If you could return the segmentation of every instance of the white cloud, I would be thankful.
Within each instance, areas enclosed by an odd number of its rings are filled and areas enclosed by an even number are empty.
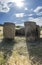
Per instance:
[[[14,0],[15,5],[20,8],[24,6],[24,0]]]
[[[24,0],[0,0],[0,4],[1,2],[0,7],[0,12],[9,12],[10,8],[8,5],[9,2],[13,2],[15,6],[19,7],[20,8],[24,6]]]
[[[21,3],[19,2],[24,2],[24,0],[0,0],[0,1],[4,3],[13,2],[17,3],[17,2]]]
[[[38,6],[34,11],[37,15],[42,15],[42,12],[39,11],[42,10],[42,6]]]
[[[14,2],[14,0],[0,0],[0,2],[6,3],[10,2]]]
[[[21,8],[22,7],[24,6],[24,0],[1,0],[3,1],[0,0],[1,2],[6,3],[11,2],[15,3],[16,6]]]
[[[40,9],[42,9],[42,6],[38,6],[34,11],[35,12],[39,12]]]
[[[26,8],[25,6],[24,10],[28,10],[27,6]]]
[[[19,17],[23,17],[24,15],[24,13],[18,13],[14,15],[19,18]]]
[[[0,5],[0,12],[6,12],[4,13],[9,12],[10,9],[7,4],[3,3],[3,7],[1,3]]]
[[[42,15],[42,12],[38,12],[37,15]]]
[[[28,14],[28,16],[33,16],[33,14]]]
[[[5,3],[4,6],[0,5],[0,12],[9,12],[10,9]]]
[[[29,17],[28,21],[33,21],[37,23],[38,25],[42,26],[42,17],[35,18],[31,17]]]

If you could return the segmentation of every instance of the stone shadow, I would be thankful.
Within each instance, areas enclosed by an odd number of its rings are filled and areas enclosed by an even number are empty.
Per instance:
[[[30,42],[26,41],[27,47],[27,49],[29,53],[29,58],[31,61],[31,65],[42,65],[42,38],[39,39],[34,42]]]
[[[0,40],[0,52],[4,53],[3,54],[4,61],[5,60],[7,61],[5,62],[6,64],[8,59],[9,59],[12,54],[13,48],[15,44],[15,41],[10,39],[2,39],[4,40]],[[2,65],[2,63],[0,63],[0,65]]]

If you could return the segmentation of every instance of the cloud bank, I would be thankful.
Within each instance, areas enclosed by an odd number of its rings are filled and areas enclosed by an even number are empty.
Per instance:
[[[37,23],[37,25],[38,25],[42,26],[42,17],[35,18],[31,17],[30,18],[29,16],[28,21],[33,21]]]

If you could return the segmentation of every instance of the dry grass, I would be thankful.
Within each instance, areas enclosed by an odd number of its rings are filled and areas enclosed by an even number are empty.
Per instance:
[[[11,50],[12,44],[11,43],[8,42],[7,44],[5,43],[6,45],[5,45],[5,52],[7,53],[5,54],[8,57],[8,59],[7,58],[4,58],[4,51],[3,51],[4,49],[0,51],[0,65],[8,65],[9,64],[9,65],[31,65],[30,63],[32,63],[32,65],[42,65],[41,61],[42,62],[42,60],[40,59],[40,56],[42,58],[42,42],[40,44],[37,44],[37,45],[33,44],[30,45],[30,53],[29,54],[27,52],[29,52],[29,51],[26,50],[27,48],[26,48],[26,40],[25,40],[25,37],[15,37],[15,40],[16,42],[15,42],[15,45],[13,45],[13,49]],[[12,51],[12,53],[10,57],[8,57],[8,53],[10,54],[10,50]],[[27,53],[29,57],[29,54],[31,54],[31,57],[30,57],[31,59],[29,60],[29,58],[27,58]],[[0,39],[3,35],[0,35]],[[37,61],[40,60],[40,61]],[[8,43],[10,43],[8,44]],[[7,52],[7,51],[9,51]],[[39,56],[37,57],[37,56]],[[37,59],[39,59],[37,60]],[[1,41],[0,42],[1,42]],[[8,50],[7,50],[8,49]],[[10,49],[10,50],[9,50]]]
[[[8,64],[11,65],[31,65],[27,57],[23,55],[19,55],[17,51],[15,51],[15,53],[14,51],[12,55],[8,60]]]
[[[14,45],[14,42],[6,41],[5,43],[3,39],[3,43],[1,40],[0,45],[0,52],[2,52],[0,55],[0,65],[9,65],[7,64],[12,65],[28,65],[29,64],[30,65],[29,57],[28,59],[26,55],[27,55],[26,51],[27,53],[26,47],[25,38],[23,37],[15,37],[15,41],[16,41]],[[1,51],[1,49],[2,49],[2,50]]]

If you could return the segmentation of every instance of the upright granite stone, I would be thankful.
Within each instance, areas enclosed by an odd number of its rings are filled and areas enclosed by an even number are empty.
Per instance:
[[[38,33],[39,29],[35,22],[28,21],[24,23],[25,27],[25,32],[26,40],[29,41],[34,41],[38,39],[36,38],[38,38],[40,34]]]
[[[4,23],[3,34],[4,32],[4,38],[7,39],[14,39],[15,35],[15,24],[13,23],[8,22]]]

